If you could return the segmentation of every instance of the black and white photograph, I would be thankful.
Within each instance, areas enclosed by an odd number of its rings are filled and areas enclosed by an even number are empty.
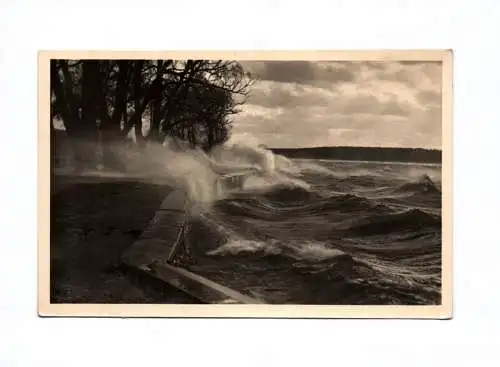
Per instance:
[[[320,366],[328,362],[358,366],[409,367],[455,365],[497,366],[500,323],[498,220],[500,167],[496,162],[500,132],[500,90],[498,2],[404,1],[249,1],[238,7],[228,0],[212,1],[148,2],[105,0],[67,5],[61,1],[6,1],[1,7],[0,102],[5,133],[2,147],[2,246],[0,292],[2,296],[0,366],[40,365],[81,367],[107,365],[130,367],[162,363],[225,367]]]
[[[334,317],[338,315],[400,317],[405,315],[440,318],[451,316],[451,222],[449,217],[451,173],[451,52],[265,52],[178,53],[46,52],[39,55],[40,171],[48,183],[44,192],[47,228],[40,232],[39,306],[43,315],[71,314],[73,305],[96,316],[108,306],[116,308],[104,314],[143,315],[132,307],[151,306],[144,316],[239,316]]]

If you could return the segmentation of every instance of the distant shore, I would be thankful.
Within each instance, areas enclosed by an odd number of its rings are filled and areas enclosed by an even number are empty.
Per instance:
[[[268,148],[275,153],[291,158],[327,159],[338,160],[367,161],[381,161],[398,162],[421,163],[442,163],[442,154],[441,150],[434,149],[412,148],[358,147],[342,147],[322,147],[300,148]]]

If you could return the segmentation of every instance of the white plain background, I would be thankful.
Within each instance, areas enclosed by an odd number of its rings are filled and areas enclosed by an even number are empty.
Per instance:
[[[52,366],[144,366],[148,365],[241,366],[308,366],[325,365],[370,366],[499,365],[500,317],[500,278],[499,203],[500,91],[500,25],[498,1],[403,1],[293,1],[289,0],[245,1],[127,1],[41,1],[3,0],[0,10],[0,126],[8,132],[1,137],[0,304],[0,366],[32,366],[47,362]],[[42,49],[121,49],[129,50],[230,49],[254,50],[271,49],[430,49],[453,49],[455,74],[454,159],[454,319],[449,321],[387,320],[278,320],[52,319],[37,318],[36,310],[36,274],[37,66],[37,50]]]

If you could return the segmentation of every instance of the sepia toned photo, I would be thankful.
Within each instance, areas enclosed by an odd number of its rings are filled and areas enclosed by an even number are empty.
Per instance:
[[[380,317],[451,318],[452,279],[451,249],[452,51],[266,52],[44,52],[39,53],[39,314],[47,316],[285,317]]]

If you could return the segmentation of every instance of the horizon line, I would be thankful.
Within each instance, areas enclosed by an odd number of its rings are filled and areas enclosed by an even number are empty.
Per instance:
[[[319,146],[310,146],[288,147],[274,147],[266,146],[266,149],[307,149],[330,148],[353,148],[376,149],[414,149],[427,150],[442,151],[442,147],[440,148],[434,147],[436,148],[424,147],[413,147],[407,146],[409,147],[397,146],[370,146],[348,145],[334,145],[330,146],[326,145],[321,145]]]

